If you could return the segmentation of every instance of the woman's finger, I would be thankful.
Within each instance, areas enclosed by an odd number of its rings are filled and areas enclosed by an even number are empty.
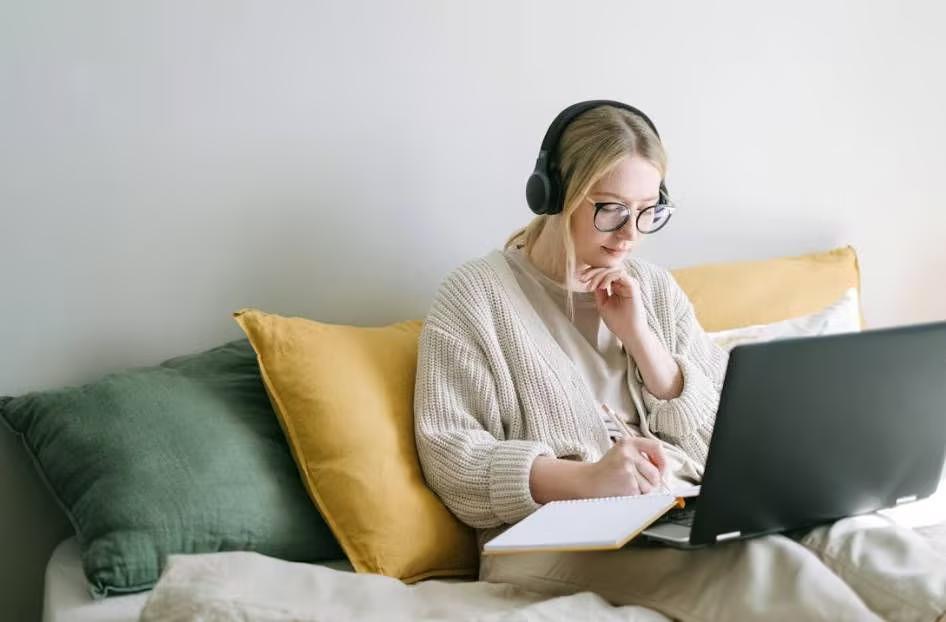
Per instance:
[[[607,284],[611,286],[613,290],[622,289],[626,288],[626,284],[623,279],[622,275],[617,273],[613,273],[609,276]]]
[[[640,442],[639,449],[645,453],[653,464],[662,472],[666,469],[666,458],[662,447],[658,441],[653,439],[639,439]]]
[[[621,293],[626,297],[629,297],[633,294],[629,282],[624,275],[618,274],[611,282],[612,289]]]
[[[655,487],[659,486],[661,482],[660,474],[657,468],[647,459],[643,459],[638,462],[637,467],[642,477],[650,484]]]
[[[640,490],[638,482],[638,475],[634,469],[628,469],[626,473],[628,480],[629,495],[636,495],[640,493]]]
[[[634,295],[632,291],[623,280],[617,280],[612,283],[612,291],[626,298],[630,298]]]
[[[596,303],[599,308],[605,304],[607,300],[607,295],[606,291],[599,289],[595,289],[593,290]]]
[[[592,278],[590,282],[595,290],[604,285],[604,281],[610,277],[613,273],[613,271],[609,270],[608,271],[602,272],[596,275]]]
[[[583,275],[578,278],[579,282],[586,285],[590,285],[596,277],[597,273],[591,272]]]
[[[591,277],[591,282],[596,284],[599,283],[608,277],[608,270],[604,270],[600,272]]]
[[[599,274],[594,277],[589,281],[588,285],[591,290],[595,290],[600,289],[600,284],[606,274]]]

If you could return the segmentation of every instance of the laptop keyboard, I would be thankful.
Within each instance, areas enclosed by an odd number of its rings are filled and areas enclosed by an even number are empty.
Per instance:
[[[667,522],[689,527],[692,526],[695,513],[695,507],[691,506],[681,509],[677,508],[670,511],[665,515]]]

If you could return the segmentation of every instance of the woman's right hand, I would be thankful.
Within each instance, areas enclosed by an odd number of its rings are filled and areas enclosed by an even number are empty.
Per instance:
[[[600,460],[592,464],[588,472],[587,487],[587,496],[592,497],[623,496],[646,494],[660,487],[666,467],[666,459],[662,448],[657,440],[640,437],[623,437],[617,441]]]

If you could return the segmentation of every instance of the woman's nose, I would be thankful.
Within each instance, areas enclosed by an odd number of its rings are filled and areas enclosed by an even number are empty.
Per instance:
[[[633,218],[631,218],[616,232],[620,239],[625,239],[636,240],[641,234],[637,229],[636,224]]]

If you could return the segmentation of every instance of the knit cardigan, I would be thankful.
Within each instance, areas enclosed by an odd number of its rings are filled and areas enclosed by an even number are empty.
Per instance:
[[[427,485],[462,522],[479,529],[492,528],[517,522],[541,506],[531,496],[529,481],[532,462],[541,455],[592,462],[600,459],[610,447],[607,430],[589,388],[522,292],[502,252],[496,249],[453,270],[440,285],[420,332],[414,401],[416,447]],[[623,262],[630,275],[638,279],[648,324],[679,365],[683,378],[682,394],[669,400],[658,399],[644,386],[642,390],[649,429],[658,437],[679,447],[700,464],[704,465],[729,355],[709,338],[696,319],[692,305],[669,271],[643,259],[631,256]]]

